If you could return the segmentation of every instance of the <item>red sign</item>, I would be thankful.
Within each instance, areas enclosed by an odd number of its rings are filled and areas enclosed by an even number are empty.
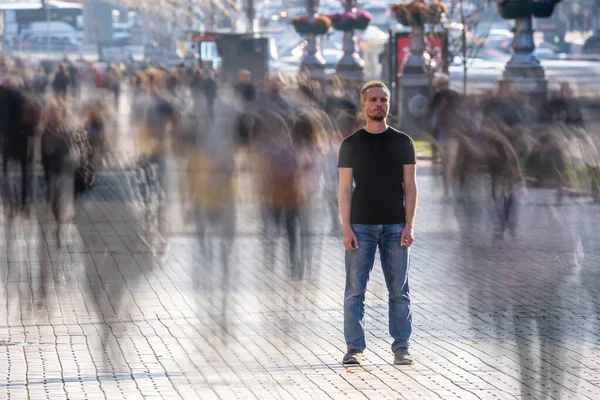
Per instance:
[[[197,34],[192,36],[192,41],[196,43],[205,42],[214,42],[216,41],[214,36],[206,35],[201,35]]]
[[[396,39],[397,53],[397,73],[401,74],[405,63],[410,55],[410,38],[407,33],[406,37],[398,35]],[[446,67],[442,61],[443,59],[443,38],[438,35],[434,36],[427,36],[426,38],[427,52],[429,52],[438,66]]]

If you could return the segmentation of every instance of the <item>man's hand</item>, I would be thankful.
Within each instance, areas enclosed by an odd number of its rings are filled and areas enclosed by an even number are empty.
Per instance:
[[[343,234],[343,242],[344,246],[347,251],[357,251],[359,246],[357,238],[353,231],[350,229],[344,229]]]
[[[401,235],[401,246],[404,247],[408,248],[409,247],[413,244],[414,240],[413,234],[413,230],[412,226],[405,226],[405,227]]]

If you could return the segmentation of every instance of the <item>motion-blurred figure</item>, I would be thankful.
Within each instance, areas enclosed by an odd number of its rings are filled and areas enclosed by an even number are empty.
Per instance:
[[[430,105],[431,130],[431,134],[433,138],[432,145],[432,155],[435,162],[441,153],[441,161],[443,174],[444,192],[445,197],[450,197],[450,187],[455,171],[459,148],[458,136],[468,128],[461,109],[463,102],[460,94],[449,88],[449,77],[444,74],[436,74],[434,80],[434,87],[436,92]]]
[[[160,237],[164,235],[165,183],[164,179],[167,166],[167,158],[171,150],[172,142],[172,137],[177,131],[179,123],[179,116],[174,106],[165,97],[162,92],[166,87],[166,77],[158,71],[151,71],[147,74],[148,92],[148,99],[147,108],[141,122],[139,140],[141,156],[139,162],[141,169],[141,186],[142,200],[145,208],[147,229],[155,224]]]
[[[3,187],[4,199],[10,205],[11,215],[17,207],[16,194],[11,194],[13,186],[10,181],[9,172],[10,161],[15,161],[19,164],[21,171],[21,193],[20,204],[21,210],[26,211],[32,190],[31,185],[34,167],[34,160],[35,138],[40,117],[41,107],[35,95],[25,93],[23,89],[23,81],[17,76],[10,76],[0,87],[0,142],[2,150]]]
[[[215,115],[215,103],[217,100],[218,88],[218,84],[215,78],[215,71],[209,71],[208,76],[205,77],[202,84],[202,89],[206,103],[206,111],[208,118],[212,121],[214,121]]]
[[[60,100],[54,99],[45,108],[42,119],[43,129],[41,140],[41,159],[47,187],[46,198],[56,222],[56,238],[58,247],[61,247],[61,230],[63,223],[73,216],[75,186],[74,179],[77,166],[77,154],[75,133],[72,128],[68,126],[66,106]]]
[[[65,65],[61,63],[59,66],[57,71],[54,77],[53,84],[53,89],[55,96],[62,98],[66,98],[68,89],[70,83],[70,79]]]

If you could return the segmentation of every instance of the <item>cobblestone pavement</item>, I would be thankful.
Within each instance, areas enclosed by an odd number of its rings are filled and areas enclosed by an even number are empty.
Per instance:
[[[552,193],[532,189],[521,203],[521,225],[516,238],[496,239],[488,217],[489,210],[475,187],[472,196],[453,203],[441,200],[440,183],[427,167],[419,171],[420,201],[416,238],[412,256],[411,287],[414,315],[413,366],[393,367],[387,323],[387,295],[380,264],[376,263],[367,296],[367,353],[363,365],[346,369],[340,362],[344,352],[342,303],[344,280],[343,253],[339,238],[323,234],[330,227],[322,206],[315,206],[313,242],[316,260],[306,281],[291,281],[286,265],[283,236],[275,249],[273,269],[266,265],[258,214],[249,201],[238,208],[239,232],[232,247],[229,285],[222,272],[200,249],[192,230],[174,206],[166,247],[149,238],[140,221],[139,203],[131,193],[127,171],[103,173],[96,188],[82,200],[74,225],[65,234],[67,246],[57,251],[52,222],[44,205],[38,203],[28,218],[4,219],[0,253],[0,399],[236,399],[363,399],[600,399],[599,314],[599,206],[570,199],[556,205]]]
[[[243,197],[237,209],[237,233],[232,248],[228,275],[217,265],[219,236],[200,248],[189,215],[180,209],[177,197],[177,162],[170,163],[171,178],[168,238],[157,237],[154,225],[143,222],[143,205],[134,189],[136,178],[130,169],[135,159],[124,110],[119,121],[121,135],[111,141],[119,151],[100,175],[97,186],[80,201],[75,221],[64,234],[64,247],[58,251],[53,222],[39,192],[31,215],[10,220],[1,216],[0,256],[0,399],[374,399],[600,399],[600,314],[599,237],[600,206],[591,204],[588,199],[567,199],[557,205],[552,192],[536,188],[520,196],[520,225],[515,238],[496,239],[490,217],[493,213],[482,185],[473,184],[468,195],[452,203],[441,198],[441,182],[429,166],[419,167],[420,201],[410,277],[414,317],[412,352],[417,362],[413,366],[393,367],[387,323],[387,294],[379,261],[375,265],[366,300],[367,353],[362,366],[346,368],[339,363],[345,351],[342,308],[344,280],[343,249],[339,238],[328,235],[330,224],[322,202],[317,199],[312,213],[314,262],[309,277],[303,281],[290,280],[283,234],[272,247],[264,245],[259,214],[250,196]],[[241,193],[248,195],[250,186],[242,187]]]

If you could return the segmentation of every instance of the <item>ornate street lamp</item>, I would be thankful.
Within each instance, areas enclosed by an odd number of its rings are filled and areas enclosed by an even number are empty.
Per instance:
[[[357,51],[356,39],[354,33],[355,30],[363,30],[367,28],[371,20],[371,16],[368,12],[356,10],[356,0],[340,0],[346,12],[333,14],[330,16],[333,28],[343,32],[343,48],[344,54],[336,66],[336,70],[338,74],[352,80],[363,80],[363,74],[364,62],[360,57]]]
[[[411,27],[409,48],[410,52],[402,68],[401,82],[402,116],[402,129],[415,134],[425,129],[427,124],[426,120],[429,100],[431,65],[430,57],[427,51],[425,29],[426,24],[434,25],[440,23],[447,7],[439,2],[425,3],[421,0],[394,4],[392,9],[398,22],[403,25]]]
[[[532,17],[547,18],[551,16],[555,6],[560,0],[497,0],[498,14],[505,19],[515,19],[514,36],[512,46],[514,53],[506,65],[503,77],[504,82],[511,86],[536,109],[540,110],[546,99],[547,91],[547,82],[544,71],[539,60],[533,53],[535,49],[533,24]]]
[[[296,31],[300,34],[304,34],[306,38],[306,50],[301,65],[301,70],[308,72],[313,79],[322,79],[325,75],[325,61],[319,49],[317,42],[317,36],[325,34],[329,31],[331,25],[331,21],[328,17],[318,16],[319,0],[307,0],[307,16],[293,19],[292,22]]]

